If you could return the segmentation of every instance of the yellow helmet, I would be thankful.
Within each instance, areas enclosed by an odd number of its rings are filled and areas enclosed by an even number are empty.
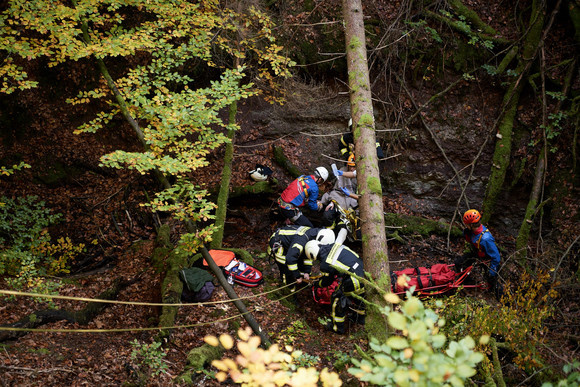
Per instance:
[[[356,166],[355,161],[355,157],[354,153],[351,153],[348,158],[347,165],[350,166]]]

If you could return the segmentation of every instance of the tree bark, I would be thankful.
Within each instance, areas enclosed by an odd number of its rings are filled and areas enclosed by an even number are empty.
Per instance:
[[[542,42],[542,31],[544,24],[545,3],[540,0],[534,0],[532,6],[532,12],[530,17],[529,30],[526,35],[515,72],[520,75],[515,81],[511,83],[504,97],[503,104],[505,107],[505,112],[498,126],[498,133],[492,163],[491,171],[482,208],[482,222],[487,223],[492,215],[499,195],[502,189],[509,164],[511,154],[513,126],[521,93],[524,85],[523,80],[526,76],[531,64],[535,58],[539,46]]]
[[[223,166],[219,192],[217,202],[217,206],[214,225],[218,228],[213,234],[210,246],[213,249],[218,249],[221,247],[223,239],[225,222],[227,213],[227,207],[232,171],[232,166],[235,135],[235,131],[232,129],[228,129],[228,137],[231,142],[226,143],[225,147],[224,166]],[[229,123],[233,125],[236,121],[237,105],[236,101],[230,105],[229,112]]]
[[[361,224],[363,259],[365,269],[381,287],[388,289],[390,284],[387,245],[383,212],[382,190],[376,152],[376,143],[375,126],[368,68],[365,33],[361,0],[343,0],[343,15],[345,23],[345,37],[349,78],[350,96],[359,190],[361,197],[359,201]],[[366,328],[369,335],[378,339],[386,339],[387,335],[385,316],[375,307],[371,307],[368,311],[368,316]],[[366,298],[375,305],[383,305],[385,301],[377,291],[371,288],[367,290]]]
[[[232,302],[244,317],[256,335],[260,336],[262,340],[262,345],[268,347],[271,343],[267,334],[261,329],[259,325],[235,292],[233,288],[227,281],[221,270],[214,261],[206,247],[204,246],[200,249],[204,257],[209,264],[211,270],[216,276],[230,298],[236,300]],[[139,125],[132,116],[127,108],[125,99],[116,86],[105,65],[101,59],[96,58],[99,69],[113,93],[117,102],[121,108],[124,116],[134,130],[145,149],[148,149],[148,145],[145,141],[144,135]],[[170,188],[171,185],[163,173],[157,170],[154,171],[157,180],[166,188]],[[187,219],[184,223],[188,232],[195,233],[196,225]],[[87,22],[83,22],[81,27],[85,40],[90,41]]]

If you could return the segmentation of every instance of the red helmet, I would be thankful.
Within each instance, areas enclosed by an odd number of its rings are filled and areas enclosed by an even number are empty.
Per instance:
[[[470,224],[476,223],[480,221],[481,217],[480,213],[476,210],[475,209],[471,209],[467,211],[466,211],[463,216],[463,223],[467,225]]]

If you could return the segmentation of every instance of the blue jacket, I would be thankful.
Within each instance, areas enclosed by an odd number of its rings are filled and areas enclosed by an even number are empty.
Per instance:
[[[489,273],[490,277],[496,276],[498,272],[501,259],[499,251],[495,243],[495,239],[490,232],[485,226],[481,225],[481,227],[473,233],[468,229],[464,229],[464,236],[467,241],[470,242],[476,251],[479,258],[484,259],[490,259],[490,268]]]
[[[319,188],[313,175],[303,175],[291,182],[281,195],[281,198],[284,202],[289,203],[297,207],[301,207],[307,205],[308,208],[314,211],[318,211],[318,205],[317,201],[319,193]]]

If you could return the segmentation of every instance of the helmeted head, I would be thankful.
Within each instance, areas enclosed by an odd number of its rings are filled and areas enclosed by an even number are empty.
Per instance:
[[[318,178],[322,179],[322,182],[325,182],[327,179],[329,175],[329,174],[328,170],[324,167],[317,167],[314,172],[315,177]]]
[[[308,259],[312,260],[316,260],[318,256],[320,248],[320,243],[316,240],[312,240],[308,242],[307,242],[304,250],[306,255]]]
[[[463,223],[466,225],[477,223],[481,220],[481,216],[479,212],[478,211],[474,209],[469,209],[471,210],[466,211],[463,216]]]
[[[335,241],[335,235],[333,231],[329,229],[323,228],[318,233],[315,239],[317,241],[321,244],[333,244]]]
[[[351,167],[355,167],[356,166],[355,159],[355,155],[354,153],[350,153],[350,154],[347,161],[347,166]]]

